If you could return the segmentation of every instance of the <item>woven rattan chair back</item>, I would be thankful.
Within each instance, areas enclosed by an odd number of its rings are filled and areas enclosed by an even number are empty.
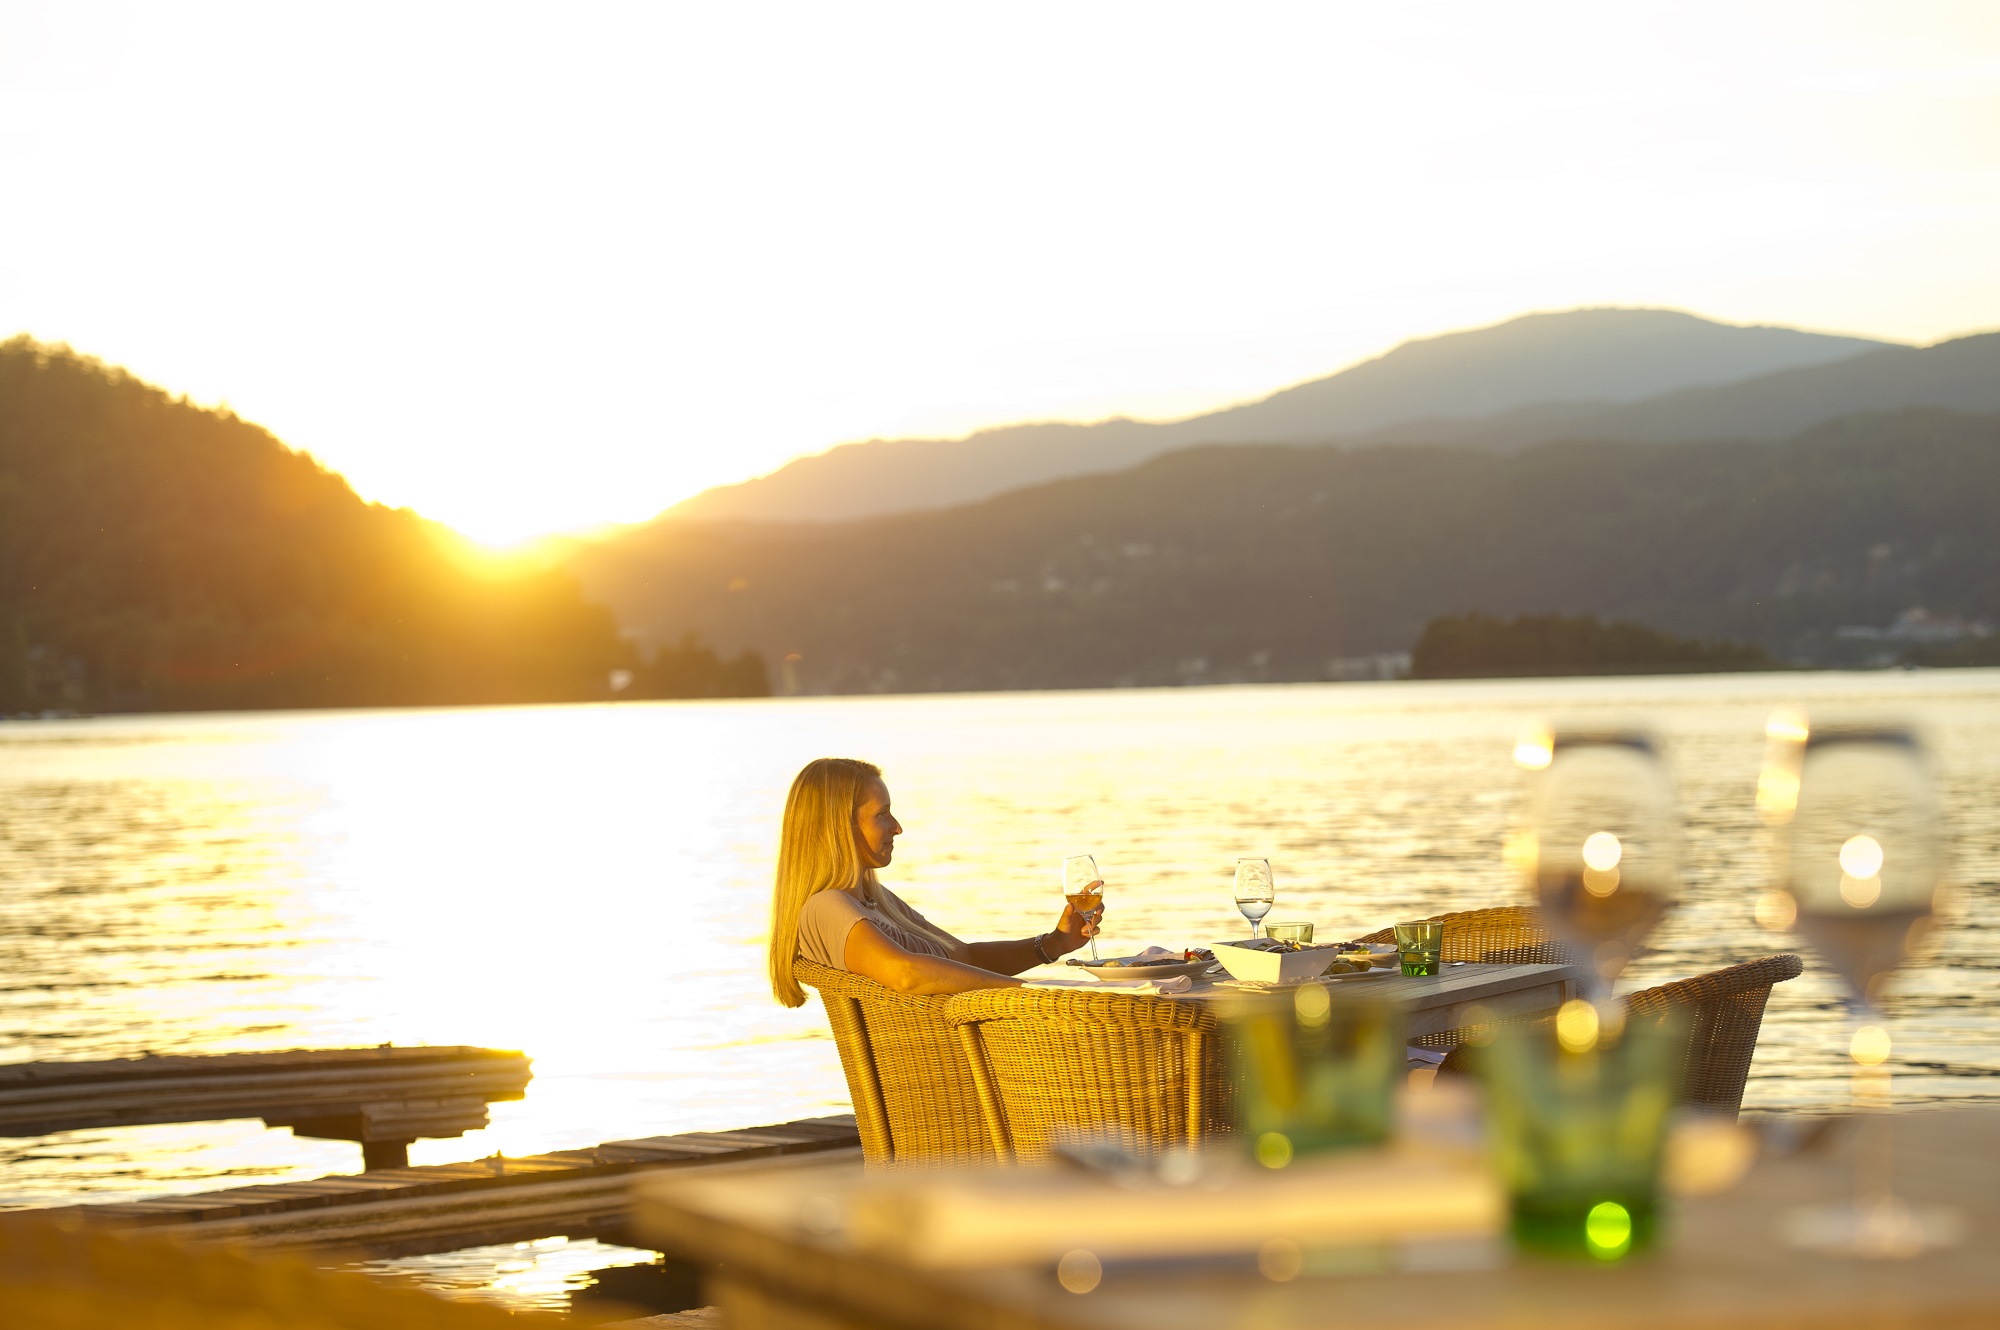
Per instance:
[[[849,1087],[866,1160],[870,1165],[990,1161],[995,1157],[987,1117],[966,1051],[967,1041],[945,1020],[946,998],[900,994],[872,980],[801,959],[793,965],[798,982],[820,991]]]
[[[1778,954],[1636,992],[1627,997],[1628,1019],[1658,1018],[1676,1012],[1686,1023],[1686,1041],[1682,1057],[1680,1102],[1688,1106],[1733,1116],[1739,1111],[1767,1002],[1774,985],[1797,977],[1804,967],[1798,955]],[[1466,1038],[1472,1030],[1451,1031],[1456,1045],[1440,1067],[1440,1074],[1475,1071],[1480,1049]],[[1530,1024],[1546,1025],[1550,1018],[1542,1017]]]
[[[1682,1064],[1681,1103],[1734,1116],[1740,1109],[1766,1006],[1774,985],[1799,976],[1803,967],[1800,956],[1781,953],[1634,993],[1627,999],[1630,1017],[1657,1016],[1677,1009],[1688,1023],[1687,1042]]]
[[[1228,1112],[1215,1015],[1208,1003],[1181,1001],[1144,994],[1016,988],[966,992],[949,1000],[948,1020],[968,1035],[976,1070],[989,1079],[988,1124],[996,1153],[1026,1162],[1044,1159],[1065,1139],[1111,1136],[1145,1155],[1195,1143],[1224,1127]]]
[[[1566,948],[1544,926],[1536,909],[1530,906],[1501,906],[1431,916],[1429,921],[1444,923],[1441,960],[1483,963],[1562,963],[1569,959]],[[1393,924],[1356,940],[1371,943],[1394,943]]]

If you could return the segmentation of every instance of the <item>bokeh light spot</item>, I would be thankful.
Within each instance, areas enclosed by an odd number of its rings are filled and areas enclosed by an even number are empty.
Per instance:
[[[1094,1290],[1101,1282],[1103,1272],[1102,1263],[1094,1253],[1083,1249],[1073,1249],[1060,1258],[1057,1268],[1057,1277],[1062,1287],[1074,1294],[1086,1294]]]
[[[1624,1255],[1631,1245],[1632,1225],[1630,1214],[1624,1206],[1614,1201],[1603,1201],[1592,1207],[1585,1220],[1585,1240],[1591,1255],[1603,1260],[1614,1260]]]
[[[1513,751],[1514,759],[1518,765],[1527,770],[1543,770],[1551,764],[1553,757],[1553,734],[1545,724],[1532,723],[1521,730]]]
[[[1877,877],[1884,863],[1884,853],[1880,843],[1868,835],[1857,835],[1846,841],[1839,852],[1839,862],[1844,873],[1855,880]]]
[[[1302,1252],[1297,1243],[1285,1238],[1274,1238],[1263,1243],[1258,1252],[1258,1267],[1261,1274],[1274,1282],[1288,1282],[1297,1277],[1302,1268],[1303,1262]]]
[[[1556,1018],[1556,1031],[1558,1040],[1563,1049],[1572,1053],[1588,1052],[1596,1046],[1600,1030],[1600,1017],[1595,1005],[1581,999],[1573,999],[1561,1005]]]
[[[1878,1066],[1887,1061],[1891,1051],[1891,1040],[1886,1030],[1877,1025],[1864,1025],[1856,1030],[1850,1042],[1850,1055],[1855,1062],[1864,1066]]]
[[[1797,907],[1794,898],[1787,892],[1775,890],[1763,893],[1758,897],[1755,907],[1755,916],[1759,924],[1767,930],[1778,932],[1789,930],[1796,921]]]

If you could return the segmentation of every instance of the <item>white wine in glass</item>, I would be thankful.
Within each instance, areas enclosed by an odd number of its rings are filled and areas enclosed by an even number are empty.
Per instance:
[[[1857,1106],[1887,1109],[1890,1041],[1878,1004],[1884,983],[1929,934],[1946,874],[1941,813],[1922,744],[1908,727],[1881,724],[1815,727],[1794,715],[1782,736],[1775,724],[1760,793],[1767,787],[1795,800],[1766,800],[1765,818],[1780,827],[1778,860],[1780,899],[1799,931],[1848,984],[1855,998],[1858,1019],[1851,1045]],[[1816,1207],[1795,1215],[1791,1235],[1796,1242],[1866,1257],[1906,1257],[1954,1241],[1955,1215],[1910,1207],[1893,1195],[1888,1154],[1888,1123],[1880,1111],[1868,1114],[1870,1143],[1857,1154],[1857,1193],[1850,1204]]]
[[[1260,937],[1259,924],[1272,908],[1274,903],[1274,884],[1272,870],[1268,860],[1260,858],[1246,858],[1237,860],[1234,893],[1234,898],[1239,909],[1252,926],[1252,938]]]
[[[1093,855],[1084,854],[1066,857],[1063,863],[1064,893],[1066,902],[1079,919],[1095,923],[1102,909],[1102,877]],[[1092,964],[1098,963],[1097,935],[1093,932],[1089,939]]]
[[[1553,733],[1540,758],[1529,800],[1530,855],[1525,859],[1531,888],[1551,929],[1582,951],[1594,977],[1592,999],[1608,1003],[1613,983],[1681,892],[1680,829],[1671,784],[1652,738],[1638,731]]]

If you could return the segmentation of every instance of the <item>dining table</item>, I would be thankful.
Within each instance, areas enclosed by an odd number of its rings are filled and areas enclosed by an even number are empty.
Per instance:
[[[1208,1185],[1173,1186],[1060,1166],[868,1172],[857,1162],[744,1170],[699,1180],[664,1177],[639,1183],[633,1213],[639,1240],[706,1270],[705,1296],[737,1330],[1278,1330],[1392,1324],[1400,1330],[1667,1330],[1773,1330],[1778,1327],[1988,1327],[2000,1321],[2000,1107],[1913,1111],[1887,1119],[1896,1196],[1936,1218],[1929,1248],[1868,1257],[1801,1244],[1799,1216],[1855,1194],[1857,1154],[1880,1149],[1852,1118],[1770,1119],[1760,1129],[1726,1126],[1743,1148],[1740,1162],[1700,1193],[1669,1198],[1655,1247],[1611,1262],[1526,1255],[1508,1244],[1500,1185],[1475,1150],[1449,1156],[1408,1144],[1339,1155],[1311,1170],[1272,1175],[1247,1166]],[[1279,1260],[1231,1241],[1284,1222],[1346,1224],[1347,1242]],[[1406,1242],[1427,1219],[1440,1234],[1483,1241]]]
[[[1582,992],[1589,975],[1588,966],[1577,963],[1459,963],[1444,963],[1434,975],[1403,975],[1397,967],[1307,981],[1322,983],[1336,999],[1368,999],[1389,1001],[1403,1013],[1407,1038],[1413,1040],[1488,1021],[1524,1017],[1552,1011]],[[1165,995],[1179,1001],[1225,1003],[1238,994],[1265,988],[1226,981],[1197,983],[1184,992]]]

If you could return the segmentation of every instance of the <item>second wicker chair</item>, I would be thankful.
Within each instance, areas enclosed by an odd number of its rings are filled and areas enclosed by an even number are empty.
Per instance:
[[[1570,958],[1564,945],[1556,940],[1540,919],[1539,913],[1533,906],[1503,906],[1448,913],[1425,920],[1444,924],[1441,959],[1446,962],[1503,963],[1563,963]],[[1394,926],[1383,928],[1356,940],[1373,943],[1394,942]]]
[[[1799,956],[1781,953],[1633,993],[1627,999],[1628,1018],[1641,1019],[1678,1012],[1687,1024],[1681,1071],[1680,1102],[1692,1107],[1733,1116],[1739,1111],[1768,998],[1775,984],[1797,977],[1804,967]],[[1458,1042],[1442,1064],[1440,1073],[1476,1072],[1480,1049],[1472,1042]],[[1459,1041],[1473,1031],[1453,1031],[1449,1037]]]
[[[1228,1112],[1215,1014],[1210,1005],[1140,994],[1020,988],[975,991],[950,999],[947,1020],[967,1036],[975,1075],[987,1080],[991,1092],[980,1095],[995,1154],[1027,1162],[1043,1159],[1067,1137],[1113,1135],[1129,1148],[1148,1154],[1195,1143],[1223,1128]]]

